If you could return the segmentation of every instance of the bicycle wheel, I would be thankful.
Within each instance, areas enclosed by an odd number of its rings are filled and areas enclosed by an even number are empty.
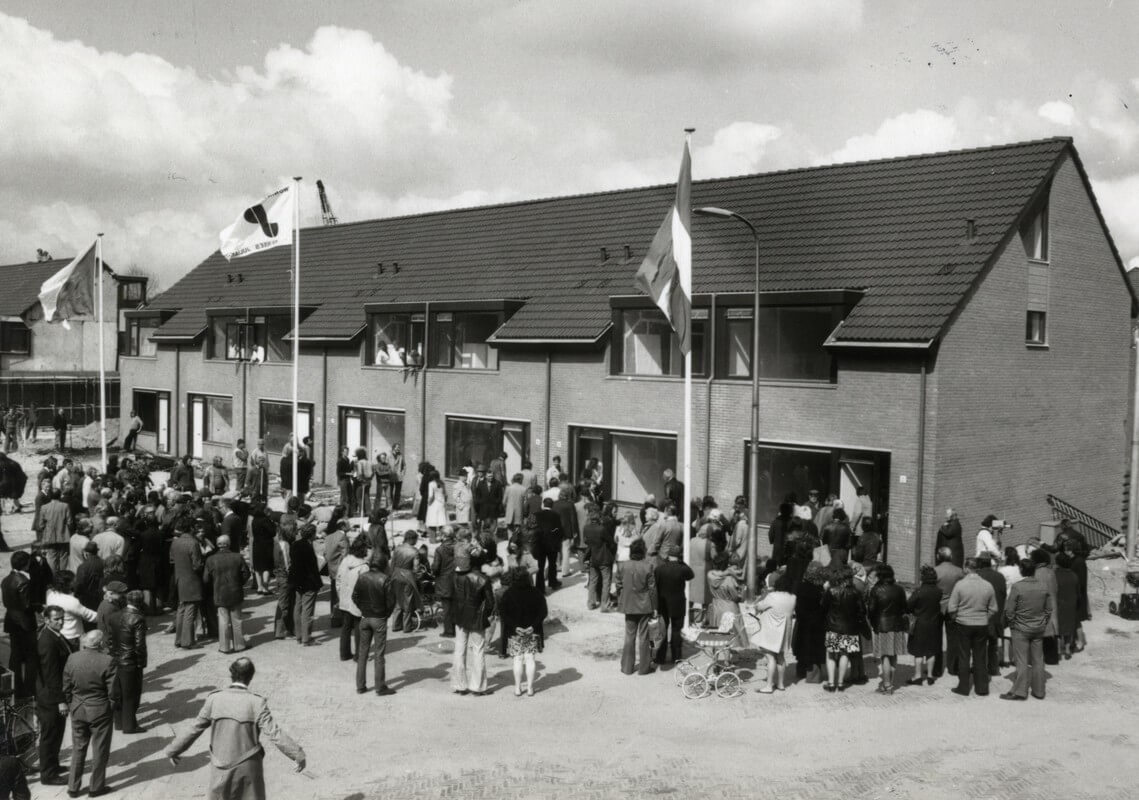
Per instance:
[[[724,671],[716,678],[715,689],[718,696],[724,698],[732,698],[740,696],[744,693],[741,679],[737,673],[729,671]]]
[[[420,611],[416,610],[414,611],[409,611],[406,616],[404,622],[404,631],[408,633],[413,633],[419,631],[423,624],[423,620]]]
[[[705,676],[698,672],[693,672],[686,676],[681,684],[682,692],[687,699],[700,699],[707,696],[710,692],[709,682]]]
[[[8,711],[3,725],[0,729],[0,755],[14,756],[20,759],[27,768],[33,768],[37,750],[37,735],[34,727],[18,713]]]

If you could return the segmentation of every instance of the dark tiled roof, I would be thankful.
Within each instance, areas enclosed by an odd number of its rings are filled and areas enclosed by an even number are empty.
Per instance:
[[[32,262],[4,266],[0,266],[0,282],[3,286],[3,290],[0,294],[0,316],[13,317],[21,315],[37,302],[39,293],[44,281],[70,263],[71,257],[41,262]]]
[[[695,206],[713,205],[731,209],[755,221],[760,232],[762,290],[860,289],[866,292],[836,334],[836,341],[924,342],[936,337],[1067,150],[1074,152],[1069,139],[1057,138],[974,150],[830,166],[695,182],[692,194]],[[301,239],[302,303],[319,307],[302,326],[303,338],[350,338],[364,325],[364,304],[515,297],[530,299],[496,334],[496,339],[596,339],[610,322],[609,296],[637,293],[632,277],[674,197],[674,185],[656,186],[304,229]],[[216,252],[151,304],[182,309],[161,331],[201,332],[207,307],[289,305],[291,250],[284,247],[228,262]],[[753,242],[742,224],[694,217],[694,292],[750,292],[754,273]],[[975,219],[975,237],[966,239],[966,219]],[[226,280],[241,273],[242,283]]]

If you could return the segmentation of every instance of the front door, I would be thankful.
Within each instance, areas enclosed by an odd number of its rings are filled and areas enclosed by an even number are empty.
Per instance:
[[[168,393],[160,393],[158,397],[157,420],[157,439],[156,448],[158,452],[165,453],[170,452],[169,432],[170,416],[170,399]]]
[[[196,398],[191,401],[191,455],[196,458],[202,458],[204,454],[203,447],[205,419],[205,401],[200,398]]]

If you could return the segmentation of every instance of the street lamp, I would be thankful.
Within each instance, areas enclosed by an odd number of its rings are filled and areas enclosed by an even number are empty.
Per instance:
[[[734,211],[713,207],[701,207],[693,210],[696,215],[725,219],[734,219],[747,226],[754,240],[755,260],[752,351],[751,360],[752,398],[750,462],[748,489],[748,554],[746,579],[749,598],[757,597],[757,566],[758,538],[757,534],[760,406],[759,401],[759,360],[760,282],[759,239],[754,223]]]

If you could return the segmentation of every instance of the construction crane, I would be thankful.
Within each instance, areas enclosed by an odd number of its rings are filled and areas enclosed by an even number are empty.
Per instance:
[[[322,212],[323,224],[327,226],[337,224],[338,220],[333,211],[330,203],[327,197],[322,180],[317,180],[316,185],[318,189]]]

